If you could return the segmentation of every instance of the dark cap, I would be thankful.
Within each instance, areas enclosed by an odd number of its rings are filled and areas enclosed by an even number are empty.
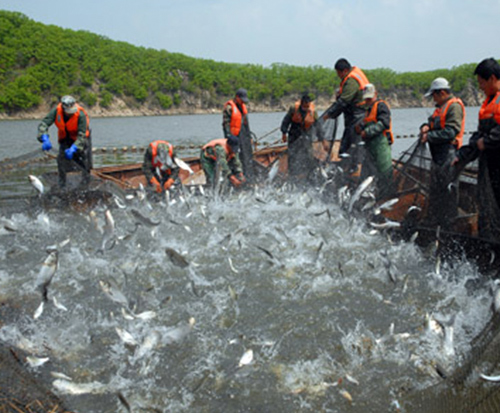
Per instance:
[[[249,101],[248,97],[247,90],[243,88],[241,88],[236,91],[236,97],[239,97],[244,103],[248,103]]]

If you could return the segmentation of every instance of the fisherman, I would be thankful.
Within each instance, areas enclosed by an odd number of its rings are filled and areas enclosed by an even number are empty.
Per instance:
[[[82,173],[82,177],[81,186],[86,186],[90,181],[90,171],[92,168],[92,150],[91,131],[89,125],[89,117],[85,109],[76,103],[74,97],[67,95],[62,97],[60,103],[48,113],[38,126],[38,135],[37,139],[42,143],[42,150],[47,151],[51,150],[52,146],[48,132],[50,126],[55,123],[58,130],[59,153],[57,159],[59,178],[59,186],[63,189],[66,185],[66,173],[73,169],[73,162],[77,164]]]
[[[372,83],[366,85],[363,91],[364,106],[366,110],[364,120],[355,126],[356,133],[358,133],[365,144],[367,156],[363,163],[362,174],[365,178],[374,174],[377,178],[378,198],[386,198],[390,196],[393,190],[393,170],[392,163],[391,146],[394,140],[392,130],[392,124],[390,107],[384,100],[378,99],[376,88]]]
[[[232,135],[227,139],[215,139],[204,145],[201,151],[200,158],[201,165],[206,176],[207,184],[214,186],[216,185],[217,169],[220,168],[220,176],[224,178],[228,178],[233,187],[237,188],[242,186],[246,181],[243,171],[241,162],[238,153],[239,142],[237,137]]]
[[[176,156],[173,145],[166,141],[162,140],[157,140],[150,143],[150,144],[145,152],[143,165],[142,168],[143,171],[149,186],[157,193],[162,193],[171,189],[174,184],[178,179],[179,169],[175,161]]]
[[[339,152],[339,157],[348,159],[348,152],[351,146],[355,146],[350,159],[347,163],[351,172],[356,171],[358,162],[357,145],[360,139],[354,128],[356,124],[362,120],[364,116],[364,110],[361,106],[363,99],[363,90],[369,82],[368,79],[360,68],[353,66],[344,58],[340,58],[334,66],[338,76],[341,80],[340,87],[337,95],[337,99],[325,112],[322,117],[324,120],[337,118],[340,114],[344,113],[344,132],[341,141]]]
[[[432,81],[431,85],[425,96],[432,97],[436,105],[434,113],[429,117],[428,122],[423,124],[420,128],[420,142],[428,143],[432,158],[432,163],[427,219],[427,225],[434,226],[440,225],[443,229],[451,229],[454,220],[458,214],[458,180],[453,178],[453,172],[450,166],[456,155],[456,151],[462,146],[462,141],[465,125],[465,107],[461,100],[452,95],[449,83],[445,78],[439,77]]]
[[[477,77],[480,89],[485,93],[486,97],[479,111],[479,121],[477,131],[470,137],[468,145],[462,146],[457,153],[457,157],[452,162],[458,172],[468,163],[478,158],[478,200],[479,210],[478,225],[479,235],[484,238],[496,240],[500,239],[500,116],[500,65],[494,58],[487,58],[480,62],[475,69],[474,73]]]
[[[224,136],[227,140],[233,137],[239,138],[240,157],[245,177],[251,182],[254,180],[252,141],[248,118],[248,110],[246,104],[249,102],[247,90],[242,87],[236,91],[235,97],[225,103],[223,111],[223,121],[222,123]]]
[[[312,141],[315,136],[325,145],[323,130],[319,122],[317,122],[318,116],[314,104],[310,95],[306,93],[295,104],[291,106],[283,119],[281,126],[282,138],[284,143],[288,142],[288,168],[289,176],[294,179],[307,178],[314,167],[316,163],[313,153]]]

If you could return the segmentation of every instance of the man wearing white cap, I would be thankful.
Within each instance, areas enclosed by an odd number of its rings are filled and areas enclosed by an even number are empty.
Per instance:
[[[450,167],[458,149],[462,146],[462,142],[465,125],[465,107],[461,100],[452,95],[449,83],[445,78],[439,77],[434,80],[425,96],[432,96],[437,107],[427,122],[420,127],[420,139],[422,143],[428,143],[432,158],[432,165],[427,220],[430,225],[439,225],[446,229],[450,228],[458,212],[458,182],[453,180],[453,172]]]
[[[90,178],[90,170],[92,166],[91,137],[89,125],[89,117],[85,109],[76,103],[75,99],[71,96],[67,95],[62,97],[60,102],[55,108],[51,110],[38,126],[38,139],[42,144],[42,150],[47,151],[51,150],[52,146],[48,132],[50,126],[55,123],[58,130],[59,153],[57,158],[59,177],[59,186],[62,188],[66,186],[66,173],[74,168],[73,162],[77,164],[82,172],[82,185],[88,185]]]
[[[392,124],[390,108],[388,104],[383,100],[377,98],[377,92],[375,86],[370,83],[364,87],[363,92],[364,106],[366,110],[364,120],[356,126],[356,131],[361,137],[365,145],[368,157],[363,163],[362,175],[366,176],[374,174],[377,178],[378,197],[382,198],[390,196],[393,189],[393,174],[391,148],[393,141]]]

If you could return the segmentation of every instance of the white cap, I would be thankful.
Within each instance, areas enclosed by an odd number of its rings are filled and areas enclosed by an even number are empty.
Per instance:
[[[362,95],[363,99],[367,99],[375,97],[376,90],[374,85],[370,83],[368,84],[367,84],[363,90],[363,94]]]
[[[61,102],[63,107],[64,112],[68,114],[72,114],[76,113],[77,110],[75,98],[69,95],[66,95],[61,98]]]
[[[449,83],[446,79],[442,77],[439,77],[434,80],[433,80],[429,89],[425,95],[423,96],[427,97],[431,96],[434,91],[439,90],[449,90],[451,89]]]

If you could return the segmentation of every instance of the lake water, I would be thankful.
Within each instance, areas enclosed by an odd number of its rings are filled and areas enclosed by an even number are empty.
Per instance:
[[[112,118],[91,118],[91,126],[93,133],[93,144],[95,148],[105,147],[146,146],[153,140],[164,139],[176,145],[201,145],[213,139],[222,137],[222,116],[218,114],[196,115]],[[41,147],[36,138],[38,120],[17,120],[15,121],[0,121],[0,139],[2,143],[0,150],[0,159],[16,157]],[[415,109],[392,109],[393,129],[395,136],[408,136],[417,134],[420,126],[433,111],[427,108],[417,108]],[[250,113],[250,126],[255,135],[259,138],[276,128],[280,126],[285,112],[276,113]],[[468,107],[466,121],[466,131],[474,131],[477,126],[478,107]],[[393,155],[397,156],[412,143],[414,139],[396,139],[393,148]],[[282,136],[278,130],[261,141],[265,143],[272,143]],[[52,126],[50,132],[54,144],[57,134],[56,127]],[[343,133],[343,120],[339,123],[338,138]]]
[[[286,186],[266,186],[219,198],[196,190],[174,203],[122,199],[118,208],[100,204],[89,209],[38,208],[38,198],[27,182],[26,174],[54,170],[56,165],[28,165],[2,176],[1,197],[13,195],[4,182],[11,179],[26,190],[16,193],[14,208],[1,209],[0,248],[0,342],[50,361],[29,371],[63,399],[72,411],[87,413],[113,413],[127,411],[116,395],[121,393],[135,411],[209,412],[396,412],[414,390],[427,389],[442,381],[432,366],[437,363],[451,372],[468,352],[471,341],[490,317],[491,291],[474,264],[461,257],[438,263],[432,251],[424,251],[410,242],[394,241],[383,232],[374,234],[364,218],[351,215],[337,201],[337,193],[320,193],[314,188],[297,190]],[[96,147],[146,146],[152,139],[165,138],[178,145],[198,145],[221,135],[220,115],[92,119]],[[34,139],[37,121],[0,122],[3,158],[24,154],[40,146]],[[48,290],[48,300],[40,317],[34,315],[43,300],[38,282],[49,247],[58,249],[58,266]],[[427,115],[426,109],[394,110],[395,134],[414,134]],[[251,115],[251,125],[258,138],[278,126],[284,113]],[[454,319],[454,334],[451,346],[441,333],[424,329],[426,314],[444,322]],[[86,394],[72,395],[52,375],[54,371],[66,374]],[[105,242],[105,216],[111,212],[115,223],[114,242]],[[400,151],[415,139],[398,139],[393,150]],[[166,250],[181,254],[188,264],[170,259]],[[137,211],[151,220],[138,226]],[[106,282],[113,284],[113,295],[105,291]],[[270,143],[280,137],[278,132],[266,140]],[[390,278],[387,269],[388,259],[393,272]],[[416,412],[411,406],[403,411]]]

